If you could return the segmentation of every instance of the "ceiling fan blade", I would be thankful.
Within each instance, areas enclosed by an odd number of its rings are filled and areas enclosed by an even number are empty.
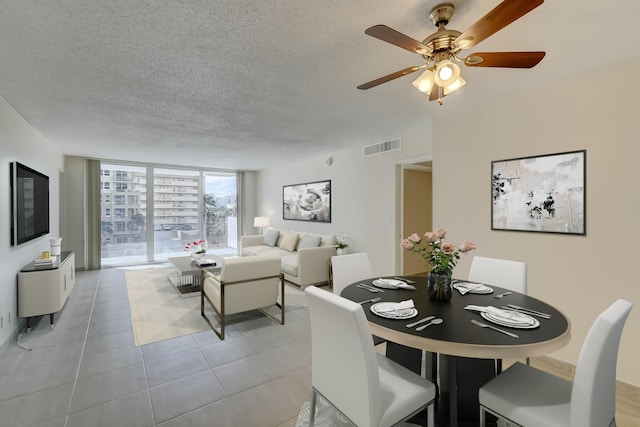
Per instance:
[[[426,66],[426,64],[421,66],[412,66],[379,78],[364,84],[357,86],[358,89],[364,90],[369,89],[392,80],[409,74],[414,72]]]
[[[459,36],[455,39],[461,49],[467,49],[479,43],[503,28],[542,4],[544,0],[505,0],[501,3]]]
[[[428,48],[420,42],[393,29],[387,26],[380,24],[381,25],[376,25],[366,29],[364,34],[366,34],[407,50],[413,53],[423,54],[428,52]]]
[[[480,52],[469,55],[465,60],[465,65],[472,67],[493,67],[516,68],[531,68],[538,64],[545,56],[546,53],[541,51],[533,51],[531,52]]]

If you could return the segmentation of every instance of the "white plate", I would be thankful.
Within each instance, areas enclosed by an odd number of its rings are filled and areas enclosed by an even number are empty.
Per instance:
[[[504,326],[521,329],[531,329],[536,328],[541,324],[538,320],[532,317],[525,314],[513,311],[507,311],[516,318],[525,318],[530,319],[529,322],[531,323],[526,323],[514,321],[494,314],[489,312],[480,312],[481,316],[486,320],[499,325]],[[521,317],[520,315],[525,316]]]
[[[379,288],[390,289],[397,289],[399,288],[407,285],[406,282],[394,279],[387,279],[379,280],[381,279],[377,279],[372,281],[373,285]]]
[[[470,285],[478,285],[480,286],[476,287],[472,289],[464,293],[479,294],[489,294],[493,292],[492,288],[488,286],[480,284],[476,284],[468,283]],[[466,285],[466,281],[461,283],[457,283],[452,286],[456,289],[457,289],[458,285],[460,285],[464,288],[466,288],[465,283]]]
[[[379,316],[392,319],[409,319],[414,317],[418,315],[418,310],[414,308],[403,309],[396,311],[380,311],[382,310],[394,307],[398,303],[392,302],[378,302],[380,303],[373,304],[370,308],[371,312]]]

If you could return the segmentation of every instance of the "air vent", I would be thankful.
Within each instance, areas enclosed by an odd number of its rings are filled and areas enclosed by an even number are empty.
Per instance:
[[[391,140],[380,143],[369,145],[363,147],[363,157],[367,157],[389,151],[401,150],[401,141],[400,137],[395,139]]]

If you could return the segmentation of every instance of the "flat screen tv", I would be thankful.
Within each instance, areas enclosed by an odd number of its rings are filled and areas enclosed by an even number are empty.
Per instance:
[[[48,234],[50,230],[49,191],[49,177],[18,162],[11,162],[10,167],[11,199],[12,210],[11,245],[19,245],[35,238]]]

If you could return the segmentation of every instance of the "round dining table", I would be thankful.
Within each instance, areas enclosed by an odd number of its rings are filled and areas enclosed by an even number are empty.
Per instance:
[[[340,295],[357,303],[379,297],[378,301],[362,303],[372,334],[399,346],[444,356],[439,359],[447,366],[440,369],[440,382],[446,374],[446,384],[438,384],[440,390],[458,390],[449,393],[449,413],[446,422],[457,426],[458,412],[457,407],[471,405],[458,402],[462,383],[474,384],[474,380],[462,376],[473,374],[478,370],[471,362],[481,359],[493,368],[494,360],[523,358],[549,354],[567,345],[571,338],[571,325],[569,319],[560,311],[551,305],[533,297],[513,291],[500,299],[494,297],[509,290],[487,284],[494,292],[484,294],[470,293],[463,295],[453,288],[450,301],[435,301],[428,298],[427,291],[427,278],[419,276],[381,277],[385,279],[404,280],[414,286],[416,290],[379,288],[373,285],[374,278],[359,281],[346,287]],[[548,318],[533,316],[539,323],[537,327],[515,328],[493,323],[483,318],[479,312],[465,309],[466,305],[488,306],[507,308],[512,305],[547,314]],[[373,312],[370,307],[377,302],[400,302],[412,300],[417,313],[414,317],[405,319],[387,318]],[[406,325],[429,316],[442,319],[442,323],[429,326],[419,331],[417,327],[426,323],[410,328]],[[477,401],[477,388],[488,380],[486,376],[470,387],[473,401]],[[518,337],[511,336],[490,328],[475,325],[472,320],[504,330]],[[436,367],[432,366],[432,374],[427,374],[434,382],[438,381]],[[373,293],[361,284],[379,290]],[[438,358],[432,357],[434,365]],[[460,369],[466,365],[472,367]],[[495,369],[490,375],[496,375]]]

